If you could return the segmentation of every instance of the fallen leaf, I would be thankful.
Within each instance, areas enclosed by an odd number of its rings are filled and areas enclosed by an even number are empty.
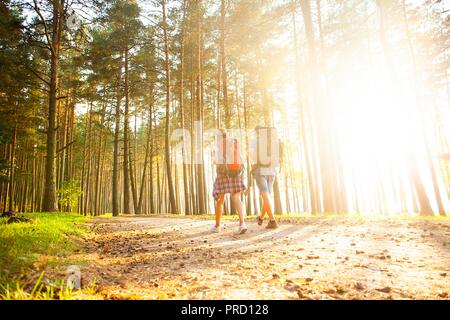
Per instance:
[[[357,290],[365,290],[365,286],[361,283],[360,282],[356,282],[354,285],[354,288]]]
[[[390,293],[392,291],[390,287],[385,287],[383,288],[377,289],[377,291],[385,293]]]

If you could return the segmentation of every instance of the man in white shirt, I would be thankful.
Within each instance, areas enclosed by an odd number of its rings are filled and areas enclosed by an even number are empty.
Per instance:
[[[269,217],[269,222],[266,228],[269,229],[276,229],[278,225],[273,214],[271,195],[273,191],[273,186],[277,171],[277,167],[280,166],[280,142],[276,133],[275,128],[266,128],[259,126],[255,127],[256,139],[252,140],[250,144],[250,157],[252,165],[252,173],[258,187],[263,203],[260,214],[257,219],[258,225],[262,225],[266,212]]]

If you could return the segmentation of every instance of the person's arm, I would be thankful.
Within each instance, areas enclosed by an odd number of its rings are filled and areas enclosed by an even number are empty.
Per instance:
[[[221,164],[221,158],[220,160],[221,153],[219,141],[218,142],[217,137],[215,143],[214,141],[213,154],[213,164],[217,166],[220,164]]]
[[[217,150],[216,145],[217,145],[215,142],[214,147],[210,148],[213,150],[211,150],[212,162],[213,165],[216,165],[217,161]]]

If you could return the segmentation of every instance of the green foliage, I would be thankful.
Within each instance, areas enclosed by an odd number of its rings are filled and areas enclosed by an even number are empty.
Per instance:
[[[64,181],[62,188],[58,191],[58,197],[60,205],[65,208],[69,208],[71,209],[75,208],[78,204],[78,200],[82,193],[79,181],[74,179],[72,179]]]
[[[0,183],[9,181],[8,180],[8,176],[7,172],[8,167],[8,163],[7,159],[0,159]]]
[[[35,69],[35,63],[38,59],[32,55],[36,49],[28,44],[26,35],[22,30],[25,19],[23,13],[18,7],[12,5],[12,1],[5,1],[0,3],[0,111],[1,115],[0,120],[0,143],[4,144],[11,143],[13,130],[17,130],[17,136],[21,139],[26,137],[30,140],[34,133],[36,125],[40,122],[36,112],[41,94],[35,77],[30,70]]]

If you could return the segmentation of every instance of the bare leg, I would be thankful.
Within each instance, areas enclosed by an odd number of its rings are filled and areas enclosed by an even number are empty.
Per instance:
[[[266,206],[263,198],[263,202],[261,206],[260,215],[260,219],[263,220],[267,211],[266,208]]]
[[[245,215],[240,197],[240,193],[236,193],[232,195],[232,197],[233,203],[239,215],[239,220],[241,226],[245,221]]]
[[[225,199],[225,194],[221,194],[219,199],[216,203],[215,207],[215,211],[216,227],[220,227],[221,221],[222,210]]]
[[[263,198],[263,207],[268,214],[270,220],[273,221],[275,220],[272,209],[271,199],[269,194],[266,192],[262,192],[261,194]]]

